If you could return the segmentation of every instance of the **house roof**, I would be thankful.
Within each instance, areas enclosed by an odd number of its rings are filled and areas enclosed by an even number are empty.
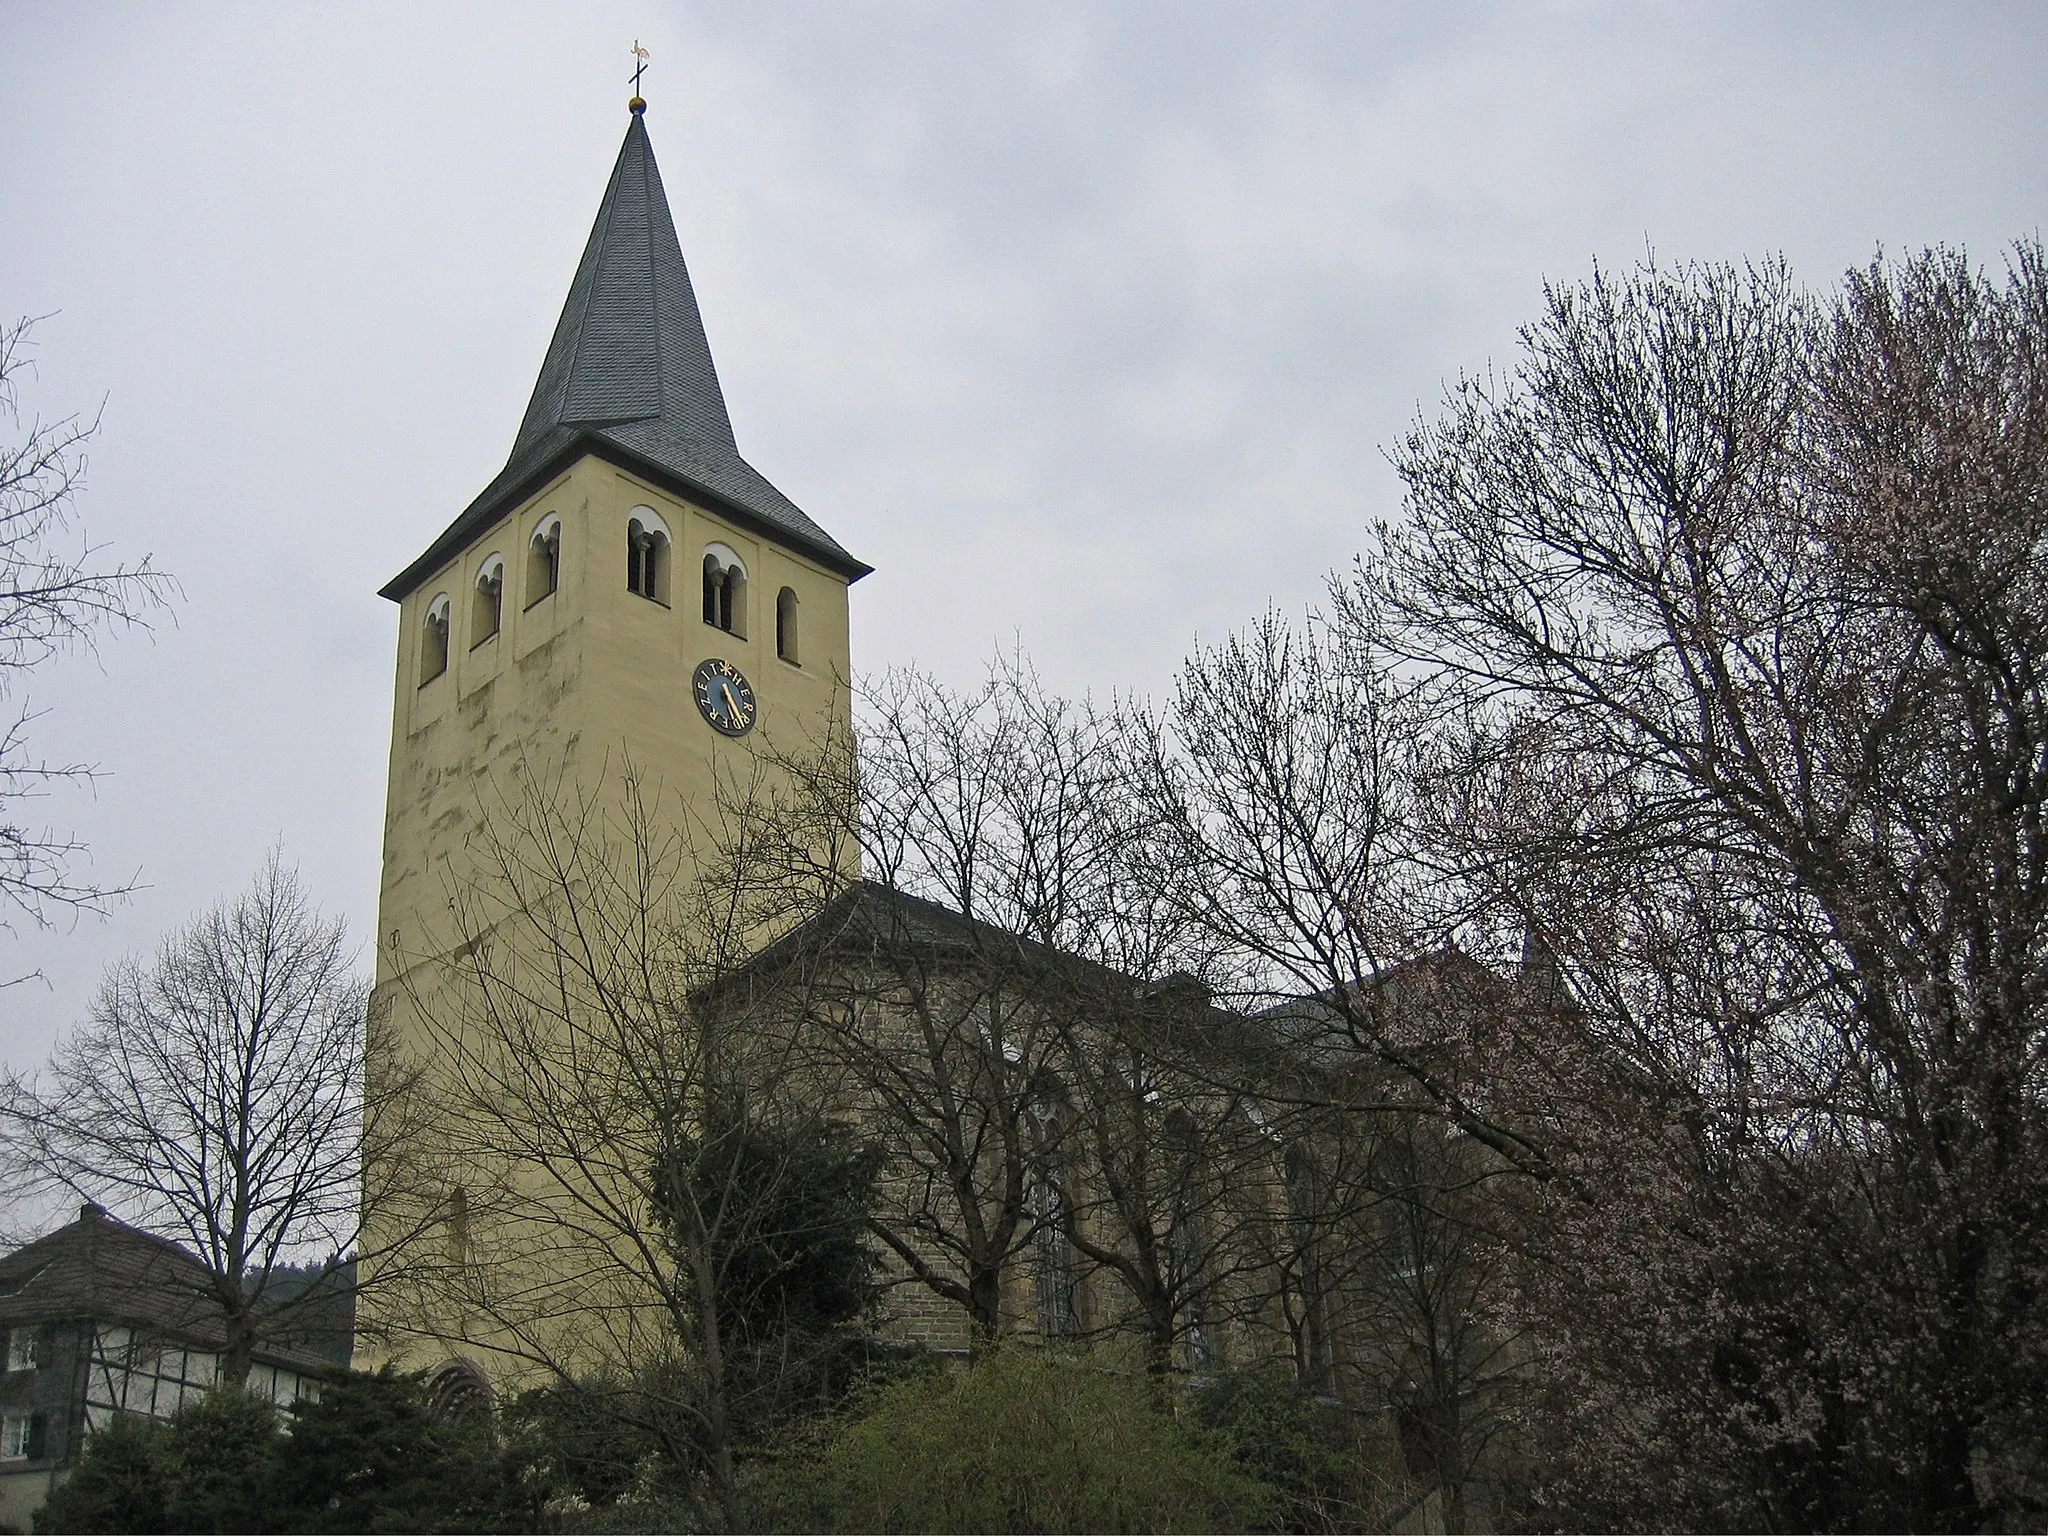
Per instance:
[[[580,457],[593,453],[680,494],[708,504],[754,532],[799,551],[852,580],[870,571],[740,456],[641,110],[636,107],[512,450],[503,469],[424,553],[382,589],[381,596],[400,601],[515,504]]]
[[[81,1318],[143,1330],[202,1348],[218,1349],[225,1344],[225,1330],[210,1292],[212,1277],[204,1263],[180,1245],[113,1218],[96,1206],[87,1205],[77,1220],[0,1258],[0,1327]],[[314,1374],[336,1363],[315,1349],[272,1340],[257,1344],[256,1359]]]

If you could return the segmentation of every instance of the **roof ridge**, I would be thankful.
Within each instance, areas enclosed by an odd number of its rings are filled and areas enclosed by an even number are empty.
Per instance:
[[[662,416],[668,404],[667,369],[659,323],[660,303],[654,233],[651,220],[645,255],[645,277],[650,305],[657,317],[655,341],[656,362],[654,381],[657,420]],[[633,113],[628,132],[632,138],[634,127],[639,129],[638,137],[646,146],[646,152],[639,164],[642,197],[650,206],[657,195],[658,177],[654,188],[649,186],[653,164],[651,144],[647,137],[642,113]],[[666,201],[664,188],[659,194],[664,205]],[[721,389],[718,399],[722,410],[723,400]],[[711,377],[716,387],[715,371]],[[708,357],[708,336],[705,343]]]
[[[75,1243],[91,1249],[96,1248],[102,1236],[115,1233],[159,1247],[191,1263],[203,1266],[205,1262],[177,1240],[124,1220],[100,1208],[92,1215],[82,1215],[0,1256],[0,1267],[10,1266],[41,1249],[65,1243]]]
[[[581,350],[588,331],[588,309],[578,312],[574,339],[570,349],[569,377],[563,379],[560,386],[565,398],[569,387],[569,378],[573,377],[575,361]],[[595,244],[607,230],[614,213],[612,200],[608,195],[602,202],[588,243]],[[515,436],[514,451],[516,456],[520,440],[525,437],[530,418],[536,405],[550,358],[544,355],[542,375],[536,379],[535,397],[529,402],[527,417],[523,417],[519,433]],[[557,319],[558,330],[567,318],[566,313]],[[543,428],[535,437],[544,436],[547,429]],[[551,337],[550,354],[554,351],[554,342]],[[579,278],[583,263],[579,262]]]

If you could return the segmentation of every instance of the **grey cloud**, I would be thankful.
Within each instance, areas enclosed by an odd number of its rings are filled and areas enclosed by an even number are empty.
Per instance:
[[[744,453],[878,573],[855,590],[856,659],[869,669],[912,660],[964,678],[1014,634],[1058,686],[1160,691],[1195,633],[1214,637],[1266,605],[1307,606],[1397,494],[1379,451],[1459,372],[1507,356],[1547,277],[1576,278],[1591,264],[1785,252],[1816,283],[1886,247],[1960,240],[1984,256],[2040,223],[2047,14],[2025,6],[1537,6],[797,4],[549,7],[472,2],[428,8],[0,7],[0,309],[53,309],[38,400],[48,407],[110,405],[83,512],[121,550],[155,549],[191,594],[176,627],[38,677],[44,751],[108,766],[99,797],[51,801],[50,819],[83,830],[110,873],[138,867],[153,887],[109,924],[1,940],[0,972],[44,966],[54,985],[0,993],[0,1055],[26,1063],[87,1003],[100,964],[240,884],[275,838],[362,936],[373,919],[391,686],[392,613],[374,594],[502,464],[623,127],[625,45],[637,32],[655,53],[649,119]]]

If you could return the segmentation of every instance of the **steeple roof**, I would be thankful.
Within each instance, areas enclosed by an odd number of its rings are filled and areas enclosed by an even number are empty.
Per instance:
[[[423,554],[382,590],[383,597],[400,600],[520,499],[583,453],[596,454],[716,509],[770,539],[783,543],[854,580],[869,571],[740,456],[643,118],[637,105],[505,468]]]

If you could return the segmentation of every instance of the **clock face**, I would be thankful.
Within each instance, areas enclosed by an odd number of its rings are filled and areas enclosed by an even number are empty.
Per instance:
[[[757,713],[757,701],[753,689],[738,668],[725,660],[713,658],[701,662],[694,672],[693,692],[699,710],[711,727],[728,736],[737,737],[752,729]]]

